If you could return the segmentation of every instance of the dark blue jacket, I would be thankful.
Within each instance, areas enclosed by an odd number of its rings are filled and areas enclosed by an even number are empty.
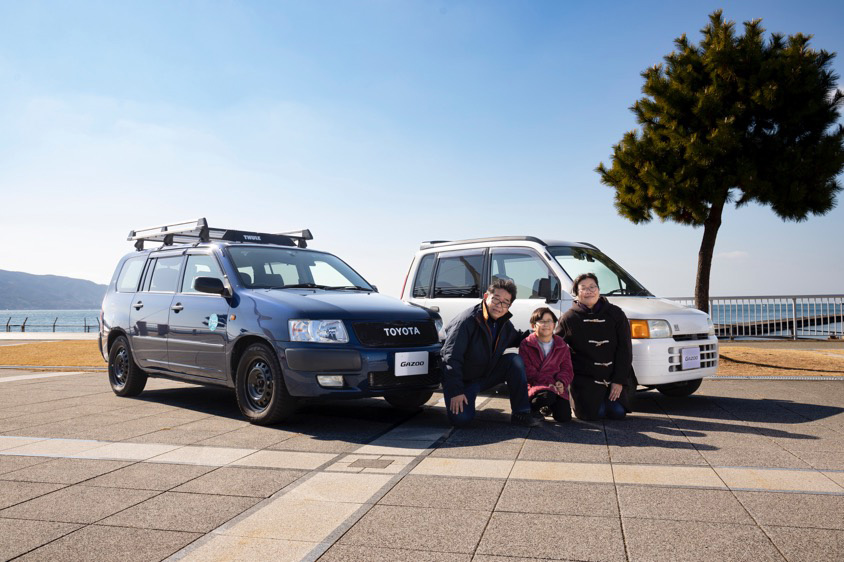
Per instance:
[[[496,340],[493,344],[491,333],[486,321],[483,302],[457,315],[446,328],[446,338],[441,352],[444,369],[442,385],[445,391],[452,396],[463,394],[464,385],[482,378],[491,372],[506,349],[510,347],[518,346],[527,334],[517,331],[510,320],[513,315],[508,312],[498,319],[499,325]]]

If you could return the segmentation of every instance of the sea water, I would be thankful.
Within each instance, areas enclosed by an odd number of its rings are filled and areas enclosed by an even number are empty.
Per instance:
[[[31,332],[98,332],[100,310],[0,310],[0,331],[18,332],[22,331]]]

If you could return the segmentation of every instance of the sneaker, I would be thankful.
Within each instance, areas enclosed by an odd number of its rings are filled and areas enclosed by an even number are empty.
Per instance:
[[[519,412],[511,414],[511,423],[515,425],[526,427],[536,427],[540,425],[540,421],[530,412]]]

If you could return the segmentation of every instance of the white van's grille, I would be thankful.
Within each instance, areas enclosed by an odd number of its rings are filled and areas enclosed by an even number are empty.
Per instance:
[[[710,368],[717,367],[718,361],[718,348],[717,343],[701,343],[700,347],[701,368]],[[669,355],[669,372],[676,372],[681,370],[681,364],[680,351],[683,347],[678,346],[676,347],[669,347],[668,351]]]

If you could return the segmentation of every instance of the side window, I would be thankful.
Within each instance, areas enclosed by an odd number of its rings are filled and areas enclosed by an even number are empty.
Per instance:
[[[116,288],[118,292],[130,292],[135,293],[138,289],[138,285],[143,268],[146,260],[146,256],[139,256],[126,260],[117,279]]]
[[[182,293],[198,293],[194,288],[194,280],[198,277],[214,277],[223,280],[223,275],[215,258],[210,255],[195,254],[187,256],[186,268],[181,290]]]
[[[472,250],[474,251],[445,252],[440,254],[435,278],[433,298],[480,298],[482,291],[482,275],[484,259],[483,250]]]
[[[180,268],[183,256],[173,256],[175,257],[158,258],[155,262],[150,284],[149,291],[158,292],[175,292],[177,288]]]
[[[434,263],[435,259],[435,254],[427,254],[422,259],[417,270],[413,286],[412,297],[423,298],[428,297],[432,280]]]
[[[491,254],[491,278],[507,278],[516,283],[518,298],[541,299],[557,298],[559,291],[559,282],[542,259],[529,250],[505,249],[501,250],[493,250]]]

